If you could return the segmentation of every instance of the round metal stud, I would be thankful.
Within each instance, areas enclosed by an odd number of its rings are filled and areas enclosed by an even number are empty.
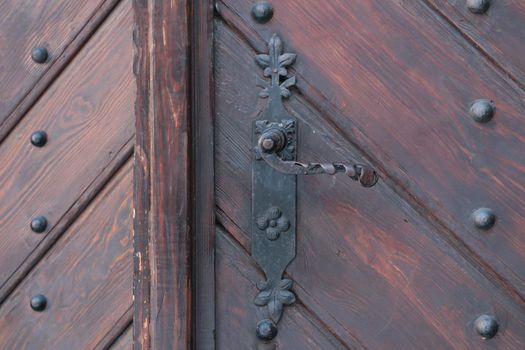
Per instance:
[[[273,8],[271,4],[269,2],[265,1],[261,1],[257,3],[252,7],[252,16],[257,22],[261,23],[265,23],[269,21],[272,17],[273,15]]]
[[[33,61],[37,63],[44,63],[47,61],[48,57],[48,52],[46,48],[42,47],[35,47],[37,48],[33,48],[31,54]]]
[[[477,228],[486,230],[491,228],[495,223],[496,219],[496,216],[493,210],[489,208],[479,208],[473,212],[472,217],[474,223]]]
[[[33,232],[37,233],[41,233],[45,231],[47,227],[47,219],[43,216],[37,216],[31,220],[31,222],[30,226]]]
[[[46,144],[47,140],[47,134],[43,131],[37,131],[31,134],[31,142],[34,146],[38,147],[42,147]]]
[[[256,332],[258,338],[264,340],[272,340],[277,334],[278,330],[274,322],[268,319],[265,319],[260,321],[257,325]]]
[[[477,333],[484,339],[489,339],[494,337],[497,333],[499,328],[499,324],[497,320],[494,316],[490,315],[481,315],[475,320],[474,327]]]
[[[490,6],[490,0],[467,0],[466,3],[468,9],[473,13],[478,14],[482,14],[486,12]]]
[[[481,123],[485,123],[489,121],[493,118],[495,111],[495,107],[494,103],[490,100],[486,99],[479,99],[474,101],[469,110],[470,115],[476,122]]]
[[[35,311],[41,312],[41,311],[45,310],[45,309],[47,305],[47,299],[44,295],[40,294],[36,294],[38,295],[35,295],[31,298],[30,303],[31,308]]]

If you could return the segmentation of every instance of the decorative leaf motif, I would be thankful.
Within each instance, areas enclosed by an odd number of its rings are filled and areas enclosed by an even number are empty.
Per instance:
[[[270,317],[276,324],[280,319],[285,305],[292,305],[296,300],[295,294],[291,290],[293,283],[291,279],[283,279],[278,282],[276,286],[272,288],[268,286],[268,282],[262,282],[257,285],[261,290],[256,297],[254,302],[258,306],[267,306]]]
[[[256,225],[258,229],[264,232],[269,240],[274,241],[278,239],[281,233],[287,232],[290,227],[290,222],[287,217],[283,215],[282,210],[274,206],[269,208],[263,213],[258,216],[256,220]]]
[[[270,56],[267,54],[260,54],[255,56],[256,62],[263,68],[265,68],[269,66],[270,64]]]
[[[296,78],[297,77],[293,76],[284,81],[280,86],[286,88],[288,88],[295,85],[296,83]]]
[[[256,85],[263,88],[263,91],[258,96],[265,98],[270,96],[270,88],[279,88],[281,97],[286,98],[291,95],[289,88],[295,85],[296,81],[295,77],[288,78],[282,83],[280,83],[280,77],[287,77],[288,73],[287,67],[291,65],[295,62],[297,55],[292,53],[283,53],[283,46],[279,37],[275,33],[268,43],[268,54],[259,54],[254,57],[258,65],[263,68],[263,76],[269,78],[271,77],[271,83],[262,84],[258,81]]]
[[[296,54],[288,53],[283,53],[285,54],[280,55],[278,60],[281,67],[286,67],[294,63],[294,62],[296,58]]]
[[[266,291],[261,291],[256,297],[254,301],[254,303],[258,306],[263,306],[267,305],[270,301],[271,300],[272,292],[268,290],[264,290]]]

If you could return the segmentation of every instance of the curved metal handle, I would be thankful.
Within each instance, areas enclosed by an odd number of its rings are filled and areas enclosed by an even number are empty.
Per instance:
[[[284,148],[286,141],[286,132],[277,128],[272,128],[262,134],[257,143],[258,151],[263,159],[273,168],[278,171],[285,174],[306,175],[312,175],[323,174],[334,175],[337,173],[344,173],[353,180],[358,181],[364,187],[371,187],[377,183],[378,179],[377,173],[369,166],[361,164],[348,164],[335,162],[333,163],[321,163],[313,162],[303,163],[295,161],[287,161],[282,159],[277,153]]]

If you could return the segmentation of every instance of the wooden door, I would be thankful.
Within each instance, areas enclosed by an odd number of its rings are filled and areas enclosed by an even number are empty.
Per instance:
[[[135,1],[138,84],[135,243],[135,340],[139,349],[525,349],[525,214],[525,147],[524,60],[525,8],[521,1],[421,0],[399,1],[346,0],[318,1],[283,0],[266,2],[244,0],[170,1]],[[255,121],[270,117],[294,122],[292,157],[302,162],[314,161],[328,164],[307,166],[305,172],[333,172],[338,169],[350,174],[292,175],[296,193],[270,204],[280,207],[261,221],[257,201],[273,198],[272,183],[258,181],[257,162],[267,162]],[[286,279],[278,296],[273,289],[263,297],[266,266],[293,230],[296,235],[295,255],[282,277]],[[364,166],[375,170],[379,179],[373,187],[359,186],[359,172]],[[268,234],[266,263],[253,242]],[[274,315],[278,298],[285,309],[280,319]],[[283,100],[285,110],[273,115],[276,100]],[[266,173],[276,187],[282,185],[275,172]],[[270,323],[256,335],[256,325],[268,318]],[[350,162],[351,167],[333,166],[330,162]],[[286,217],[289,223],[269,223]],[[277,235],[267,227],[281,228]]]
[[[130,349],[132,345],[132,190],[134,119],[133,107],[135,94],[132,64],[132,31],[133,17],[131,0],[105,0],[81,1],[65,0],[1,0],[0,5],[0,47],[2,54],[0,66],[0,244],[0,350],[18,349]]]

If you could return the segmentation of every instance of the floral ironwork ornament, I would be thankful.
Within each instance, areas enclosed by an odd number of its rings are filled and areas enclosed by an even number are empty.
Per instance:
[[[265,212],[259,216],[256,223],[258,228],[262,231],[265,232],[268,239],[273,241],[278,239],[280,235],[288,230],[290,226],[290,222],[287,218],[278,207],[271,207]]]

